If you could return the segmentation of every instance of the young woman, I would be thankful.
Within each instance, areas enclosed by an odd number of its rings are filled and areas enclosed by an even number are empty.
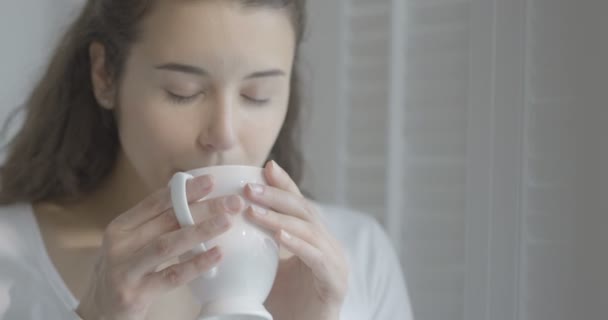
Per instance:
[[[221,247],[180,263],[175,259],[197,243],[208,240],[230,229],[231,216],[244,212],[254,222],[273,231],[282,247],[290,253],[280,261],[278,275],[265,305],[276,320],[299,319],[411,319],[411,312],[398,260],[382,229],[371,218],[349,211],[313,204],[301,194],[298,185],[302,173],[297,138],[297,121],[300,105],[297,80],[298,51],[304,29],[304,0],[89,0],[58,46],[45,73],[26,104],[27,115],[23,126],[9,146],[7,159],[0,171],[0,203],[4,205],[0,214],[0,319],[194,319],[200,307],[190,296],[186,284],[222,260]],[[198,226],[180,230],[173,214],[166,184],[175,172],[225,163],[262,166],[270,186],[262,188],[246,187],[247,199],[271,209],[265,212],[257,212],[236,195],[190,205]],[[188,182],[189,200],[200,199],[214,188],[214,176],[203,176]]]

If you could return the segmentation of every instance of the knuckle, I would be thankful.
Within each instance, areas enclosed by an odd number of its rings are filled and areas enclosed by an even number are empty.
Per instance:
[[[136,294],[130,290],[124,289],[117,291],[116,296],[117,303],[120,309],[125,309],[132,310],[139,309],[140,301],[139,303],[138,298]]]
[[[317,268],[325,272],[329,270],[329,267],[328,260],[325,258],[323,253],[319,253],[316,258]]]
[[[295,227],[300,229],[301,225],[298,221],[295,221],[283,215],[277,214],[268,214],[267,216],[268,222],[269,220],[270,225],[274,226],[279,229],[287,230],[291,230]]]
[[[314,217],[318,216],[317,215],[315,207],[308,201],[307,202],[304,198],[301,202],[301,205],[305,212],[310,215]]]
[[[280,229],[285,230],[290,229],[288,225],[285,221],[280,221],[282,220],[275,218],[277,217],[269,217],[269,221],[271,225],[275,225],[277,229]]]
[[[215,223],[211,220],[209,220],[199,224],[195,227],[194,233],[200,235],[207,235],[212,234],[215,228]]]
[[[109,262],[113,263],[120,260],[122,253],[122,251],[118,243],[118,242],[111,238],[107,238],[104,240],[105,250],[105,255]]]
[[[167,283],[171,286],[178,286],[182,284],[184,280],[184,273],[182,269],[178,269],[175,265],[164,269],[163,273],[163,277]]]
[[[210,192],[208,185],[206,185],[203,179],[207,179],[205,178],[201,179],[201,177],[197,177],[197,178],[187,180],[187,184],[186,191],[189,196],[199,196],[207,194]]]
[[[154,212],[159,212],[163,211],[164,207],[165,201],[168,197],[168,190],[166,187],[156,192],[149,197],[145,199],[141,209],[146,210],[150,210]]]
[[[210,258],[206,255],[202,255],[202,256],[197,258],[193,260],[194,266],[199,272],[202,271],[206,271],[210,269],[212,264],[210,261]]]
[[[120,290],[116,292],[117,302],[120,306],[128,306],[130,303],[132,299],[131,296],[131,294],[124,290]]]
[[[314,228],[308,228],[307,237],[309,239],[323,239],[325,238],[321,231],[318,230]]]
[[[222,198],[217,198],[210,201],[209,206],[209,213],[220,213],[225,211],[224,205],[224,201],[225,197],[220,197]]]
[[[261,226],[265,229],[278,232],[282,229],[287,231],[284,224],[280,220],[275,218],[273,214],[269,211],[267,215],[256,217],[261,222],[259,222]]]
[[[217,199],[211,199],[209,200],[193,203],[190,208],[193,214],[194,222],[199,223],[213,216],[222,210]]]
[[[157,240],[157,241],[155,245],[154,250],[156,254],[157,255],[161,257],[165,257],[169,256],[172,252],[171,240],[166,237],[162,237]]]
[[[172,211],[162,215],[161,220],[162,225],[166,226],[172,230],[176,230],[179,228],[179,224],[175,216]]]
[[[133,311],[143,307],[143,303],[141,295],[136,289],[139,285],[129,280],[135,280],[128,278],[128,270],[121,268],[115,268],[109,275],[109,284],[116,296],[118,305],[121,309],[125,309]]]

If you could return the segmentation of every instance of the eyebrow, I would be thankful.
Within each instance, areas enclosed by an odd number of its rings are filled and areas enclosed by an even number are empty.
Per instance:
[[[156,67],[157,70],[165,70],[178,72],[190,74],[198,76],[209,76],[209,72],[202,68],[195,66],[176,63],[169,63],[157,66]],[[286,74],[285,72],[279,69],[272,69],[270,70],[258,71],[246,76],[245,80],[257,78],[285,76]]]
[[[272,69],[274,70],[269,70],[257,72],[255,72],[245,77],[245,79],[250,79],[268,77],[284,76],[286,75],[284,71],[277,69]]]
[[[157,70],[164,70],[180,72],[200,76],[208,76],[209,72],[204,69],[194,66],[175,63],[167,63],[169,64],[165,64],[157,66],[156,67]]]

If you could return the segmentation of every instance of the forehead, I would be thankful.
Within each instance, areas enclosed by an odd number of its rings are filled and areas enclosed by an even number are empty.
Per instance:
[[[226,64],[252,60],[263,64],[290,63],[295,49],[295,34],[287,12],[283,9],[262,6],[246,7],[236,1],[175,0],[170,1],[160,1],[140,25],[140,39],[136,45],[156,59],[173,60],[187,60],[195,62],[201,59],[222,61]]]

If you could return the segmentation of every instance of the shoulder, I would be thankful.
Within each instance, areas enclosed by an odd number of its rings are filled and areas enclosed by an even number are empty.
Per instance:
[[[378,224],[372,216],[349,208],[326,204],[314,203],[314,205],[318,208],[321,215],[330,229],[334,229],[339,232],[354,231],[359,231],[359,232],[373,228]]]
[[[0,319],[28,319],[63,318],[69,319],[69,313],[67,313],[63,302],[49,282],[45,268],[41,264],[41,255],[44,249],[42,244],[37,243],[39,236],[36,221],[29,205],[19,204],[20,205],[0,206]]]
[[[36,236],[35,232],[36,228],[35,224],[35,220],[31,219],[31,213],[26,205],[0,206],[0,264],[2,267],[0,270],[0,287],[7,285],[7,281],[21,285],[37,278],[32,276],[35,272],[36,255],[31,245],[32,238]]]
[[[11,258],[23,257],[26,253],[28,236],[30,236],[35,227],[35,222],[32,218],[31,208],[29,205],[21,204],[15,204],[17,205],[3,206],[0,207],[0,257],[13,257]]]
[[[330,205],[320,204],[315,203],[326,225],[335,237],[344,244],[347,248],[363,250],[368,249],[370,245],[374,245],[380,242],[384,243],[387,239],[385,231],[375,218],[370,215],[353,209]]]

